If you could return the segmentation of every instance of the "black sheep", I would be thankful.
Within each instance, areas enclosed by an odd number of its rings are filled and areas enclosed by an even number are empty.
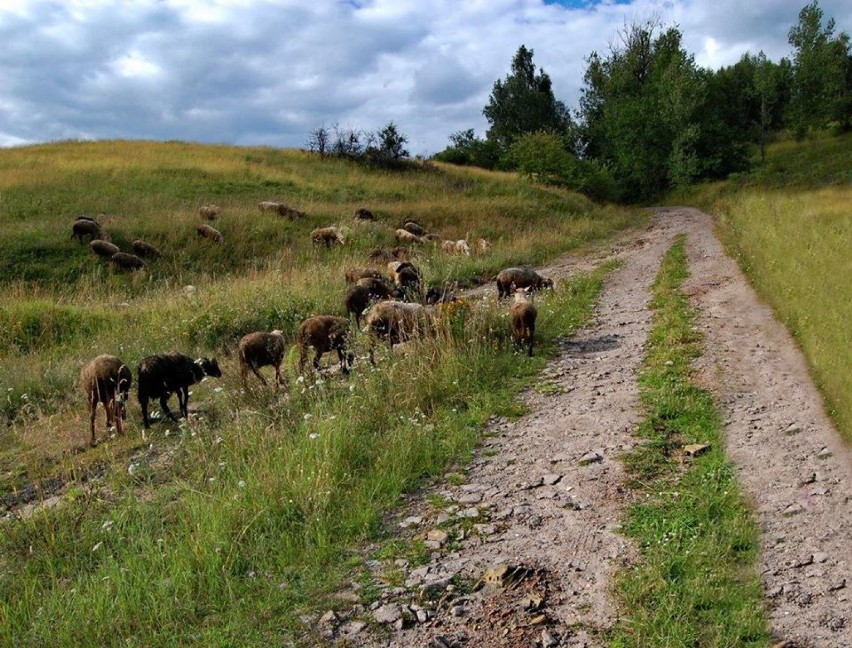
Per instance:
[[[141,361],[138,368],[138,399],[142,409],[144,427],[148,428],[150,424],[148,413],[148,403],[150,399],[159,398],[161,408],[164,414],[173,420],[177,420],[168,407],[168,400],[173,393],[177,393],[179,402],[180,414],[185,417],[188,415],[188,387],[199,382],[206,376],[221,377],[221,371],[216,359],[201,358],[197,360],[183,354],[175,353],[148,356]]]

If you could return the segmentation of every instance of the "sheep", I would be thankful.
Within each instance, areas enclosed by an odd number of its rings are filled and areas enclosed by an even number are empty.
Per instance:
[[[224,240],[223,235],[218,230],[207,224],[202,224],[197,228],[197,232],[200,237],[208,239],[218,244],[222,244]]]
[[[288,206],[282,203],[278,203],[278,207],[274,210],[281,216],[285,216],[291,220],[307,217],[305,213],[294,208]]]
[[[360,279],[356,283],[356,285],[366,288],[367,290],[374,299],[386,299],[390,297],[391,293],[391,288],[387,285],[386,280],[382,277],[365,277]]]
[[[313,367],[319,371],[321,357],[325,353],[333,350],[337,352],[340,367],[343,374],[348,374],[354,359],[354,354],[347,351],[350,334],[349,320],[341,317],[321,315],[306,319],[300,325],[297,331],[297,346],[299,350],[299,372],[303,371],[307,358],[309,348],[313,348],[316,354],[313,361]]]
[[[383,301],[372,306],[366,314],[364,331],[370,333],[376,338],[386,340],[392,350],[394,344],[404,342],[431,329],[431,314],[425,307],[419,304],[396,301]],[[375,365],[374,354],[374,345],[370,345],[369,358],[371,363]]]
[[[416,221],[407,221],[403,224],[402,229],[407,231],[412,234],[419,237],[425,235],[427,231],[424,226]]]
[[[375,220],[374,214],[369,210],[365,208],[360,208],[355,211],[354,219],[359,220],[367,220],[371,221]]]
[[[272,365],[275,370],[275,387],[283,382],[280,371],[285,352],[285,341],[282,331],[274,330],[270,332],[258,332],[250,333],[241,338],[238,344],[238,353],[242,379],[245,383],[249,369],[257,376],[263,384],[267,386],[267,380],[257,371],[260,367]]]
[[[102,354],[92,360],[82,368],[80,376],[80,384],[85,395],[90,415],[91,446],[96,447],[95,421],[98,403],[102,403],[106,413],[106,425],[108,430],[115,423],[118,433],[124,434],[123,422],[126,418],[126,409],[125,405],[132,382],[132,375],[129,367],[116,357],[108,354]]]
[[[471,250],[469,245],[466,240],[457,240],[455,243],[454,252],[457,254],[470,256]]]
[[[162,256],[162,254],[158,248],[144,241],[137,239],[132,242],[132,248],[134,253],[139,257],[158,258]]]
[[[260,211],[263,212],[270,211],[277,212],[279,207],[281,203],[270,201],[262,201],[258,203]]]
[[[376,263],[386,263],[390,261],[396,260],[400,261],[405,260],[410,260],[414,254],[412,248],[398,246],[389,250],[375,249],[369,254],[369,261]]]
[[[435,305],[444,303],[448,303],[456,301],[456,295],[452,290],[442,287],[430,287],[427,291],[424,300],[425,304],[430,305]]]
[[[113,243],[97,239],[93,239],[89,244],[90,250],[96,255],[108,259],[121,250],[115,245]]]
[[[453,253],[455,250],[455,241],[451,240],[443,240],[441,243],[441,247],[442,251],[449,253]]]
[[[204,205],[199,208],[199,213],[201,217],[211,220],[218,218],[221,210],[219,206],[212,204],[208,205]]]
[[[411,263],[406,261],[402,262],[395,261],[388,264],[389,273],[395,284],[402,292],[406,297],[411,297],[420,293],[422,285],[420,271]]]
[[[196,360],[184,354],[174,353],[148,356],[141,361],[138,367],[137,396],[142,409],[144,427],[149,428],[148,404],[151,399],[158,398],[163,413],[175,422],[177,419],[168,407],[168,400],[173,393],[177,392],[181,416],[188,417],[189,386],[199,382],[206,376],[221,377],[222,374],[216,359],[200,358]]]
[[[311,239],[313,243],[318,245],[323,244],[328,248],[336,244],[345,244],[345,239],[343,234],[338,227],[325,227],[316,229],[311,232]]]
[[[109,261],[118,269],[134,271],[144,268],[147,264],[142,259],[135,255],[121,252],[117,252],[110,257]]]
[[[515,290],[515,301],[510,309],[512,334],[516,343],[521,346],[526,342],[528,346],[528,355],[532,358],[537,309],[530,299],[529,295],[532,291],[531,287],[526,288],[519,288]]]
[[[520,268],[516,267],[508,268],[499,272],[496,278],[496,282],[498,291],[498,300],[510,295],[511,291],[517,288],[523,288],[530,287],[534,290],[553,287],[553,280],[539,275],[532,267],[526,266]]]
[[[427,233],[421,236],[421,240],[425,242],[430,242],[435,243],[439,242],[443,239],[439,234],[433,233]]]
[[[397,229],[395,232],[395,238],[398,243],[403,244],[417,244],[422,242],[420,237],[404,229]]]
[[[478,238],[475,243],[475,247],[474,248],[476,252],[480,254],[487,254],[490,248],[490,243],[486,239],[482,238]]]
[[[360,327],[360,321],[362,313],[367,309],[373,300],[373,296],[370,291],[366,286],[356,283],[348,288],[344,295],[343,304],[348,314],[355,316],[356,325]]]
[[[383,276],[381,272],[375,268],[359,266],[347,268],[344,273],[344,277],[347,284],[352,284],[363,278],[371,277],[382,278]]]
[[[71,239],[77,238],[82,245],[84,236],[89,236],[90,240],[103,239],[104,235],[103,231],[99,223],[94,219],[87,217],[81,217],[73,222]]]

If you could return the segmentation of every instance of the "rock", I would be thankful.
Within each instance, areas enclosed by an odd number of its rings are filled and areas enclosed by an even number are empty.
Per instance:
[[[420,592],[422,598],[433,599],[441,595],[447,588],[451,584],[452,576],[444,576],[446,577],[436,578],[426,582],[421,585]]]
[[[321,624],[332,625],[336,624],[340,620],[338,616],[334,610],[329,610],[321,616],[319,621]]]
[[[423,543],[424,547],[432,551],[439,551],[443,545],[437,541],[425,540]]]
[[[456,501],[461,504],[476,504],[482,501],[482,494],[477,492],[469,492],[471,493],[466,493],[456,498]]]
[[[846,586],[846,579],[844,578],[834,582],[834,583],[828,586],[828,591],[838,591],[844,589]]]
[[[542,632],[540,641],[542,648],[553,648],[559,645],[559,640],[545,628]]]
[[[784,516],[792,516],[801,513],[805,510],[801,504],[797,503],[793,503],[786,508],[783,513]]]
[[[493,535],[498,530],[494,524],[484,524],[480,523],[473,525],[474,529],[478,534],[482,536],[487,535]]]
[[[535,612],[541,609],[544,604],[544,598],[540,595],[533,593],[521,598],[520,605],[523,610],[530,612]]]
[[[448,533],[442,530],[438,529],[433,529],[428,532],[426,537],[428,541],[431,541],[437,543],[439,548],[448,541],[449,537]]]
[[[441,525],[446,523],[450,521],[451,517],[446,513],[442,513],[437,516],[435,522],[437,525]]]
[[[766,594],[768,598],[776,598],[783,593],[783,586],[777,586],[769,590]]]
[[[801,432],[801,427],[796,424],[791,424],[784,430],[784,434],[790,436],[797,434]]]
[[[475,507],[471,507],[463,510],[458,513],[458,517],[472,519],[477,518],[481,515],[479,509]]]
[[[367,623],[359,620],[355,620],[347,623],[341,627],[341,634],[348,636],[354,636],[359,634],[367,627]]]
[[[707,451],[711,448],[710,444],[689,444],[683,447],[684,454],[688,456],[699,456]]]
[[[562,475],[554,473],[548,473],[543,476],[542,479],[543,484],[546,485],[551,486],[556,484],[562,479]]]
[[[424,579],[429,573],[430,569],[431,568],[427,565],[412,569],[409,575],[412,578],[417,578]]]
[[[833,453],[826,447],[823,447],[816,455],[817,459],[823,460],[828,458],[832,456]]]
[[[581,457],[579,461],[580,465],[584,466],[589,464],[601,462],[603,460],[603,456],[599,453],[595,451],[590,451]]]
[[[420,525],[423,521],[423,518],[419,516],[411,516],[406,518],[400,523],[400,527],[407,528]]]
[[[817,552],[812,555],[812,562],[819,564],[826,562],[828,558],[827,554],[823,552]]]
[[[429,644],[429,648],[453,648],[457,643],[442,635],[436,635]]]
[[[402,613],[399,605],[392,603],[388,603],[376,609],[373,613],[375,620],[379,623],[386,624],[390,624],[394,623],[402,617]]]
[[[808,485],[817,482],[817,476],[816,472],[812,472],[805,476],[799,483],[800,486]]]
[[[807,566],[812,565],[814,561],[813,554],[806,557],[793,563],[793,568],[799,568]]]
[[[462,605],[456,605],[451,608],[450,612],[453,617],[460,617],[464,616],[466,612],[466,608]]]

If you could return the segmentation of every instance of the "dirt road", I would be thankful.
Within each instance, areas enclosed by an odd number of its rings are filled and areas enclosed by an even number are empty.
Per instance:
[[[649,227],[608,251],[600,258],[619,257],[624,263],[607,281],[592,325],[562,343],[560,353],[523,397],[530,412],[516,422],[496,421],[462,479],[453,477],[415,496],[400,516],[403,536],[423,539],[431,557],[427,565],[413,568],[404,560],[371,562],[369,568],[388,584],[371,610],[356,609],[350,619],[328,615],[316,626],[317,638],[346,645],[405,646],[597,646],[618,615],[609,591],[613,573],[635,557],[629,542],[618,533],[626,498],[619,456],[633,445],[632,431],[639,418],[636,378],[650,324],[649,291],[663,254],[679,233],[686,233],[692,277],[686,286],[699,310],[708,348],[699,368],[701,379],[718,394],[726,424],[727,449],[764,532],[760,570],[765,584],[767,611],[774,634],[790,646],[849,646],[852,627],[849,598],[852,525],[849,496],[851,457],[823,412],[821,402],[792,339],[761,302],[715,238],[710,217],[690,208],[659,209]],[[591,261],[565,257],[546,270],[558,280]],[[372,633],[358,616],[372,616],[380,628]],[[482,578],[512,587],[471,587]],[[547,607],[535,598],[543,593]]]

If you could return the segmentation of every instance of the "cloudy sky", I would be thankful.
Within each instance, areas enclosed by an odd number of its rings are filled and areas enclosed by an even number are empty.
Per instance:
[[[128,0],[113,2],[98,0],[0,0],[0,146],[66,139],[173,139],[244,145],[303,146],[310,128],[331,124],[373,130],[393,119],[409,138],[412,153],[433,153],[445,147],[449,133],[473,126],[481,136],[487,126],[481,112],[494,81],[506,75],[513,54],[522,43],[535,50],[535,62],[552,76],[556,96],[572,107],[576,105],[587,54],[604,50],[622,24],[655,16],[682,29],[686,46],[700,65],[714,68],[736,62],[743,52],[764,50],[773,61],[790,53],[786,35],[806,0],[313,0]],[[835,17],[838,28],[852,32],[852,1],[821,0],[825,15]]]

